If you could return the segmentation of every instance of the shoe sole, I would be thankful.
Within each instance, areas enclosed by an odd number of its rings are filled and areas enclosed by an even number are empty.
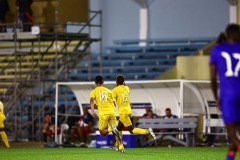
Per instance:
[[[119,131],[117,129],[115,125],[110,126],[112,127],[112,130],[115,135],[119,136]]]
[[[156,138],[155,134],[154,134],[152,129],[150,128],[149,127],[149,132],[151,136],[152,136],[155,141],[156,139]]]

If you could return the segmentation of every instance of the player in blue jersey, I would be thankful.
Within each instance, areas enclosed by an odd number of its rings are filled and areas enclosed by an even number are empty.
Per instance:
[[[229,136],[231,140],[231,144],[228,151],[226,160],[234,160],[237,151],[240,151],[240,141],[237,135],[238,130],[237,129],[240,123],[240,42],[240,26],[236,24],[229,24],[226,29],[226,41],[218,44],[212,49],[211,54],[210,61],[211,83],[214,96],[217,105],[221,111]],[[217,74],[220,82],[220,96],[218,97],[217,91],[218,89],[217,78]]]

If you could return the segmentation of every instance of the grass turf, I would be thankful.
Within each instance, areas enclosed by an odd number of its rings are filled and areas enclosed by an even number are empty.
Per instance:
[[[27,149],[17,148],[6,149],[0,148],[0,159],[3,160],[78,160],[82,159],[87,160],[218,160],[225,159],[227,148],[223,147],[211,148],[206,147],[204,148],[183,148],[177,147],[175,148],[127,148],[125,154],[109,149],[84,148],[31,148]],[[235,158],[239,160],[239,155]]]

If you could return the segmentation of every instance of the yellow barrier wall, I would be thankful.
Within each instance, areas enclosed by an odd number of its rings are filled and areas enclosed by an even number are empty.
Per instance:
[[[209,66],[209,56],[180,56],[178,57],[177,58],[177,78],[180,79],[197,80],[208,80],[210,79]]]

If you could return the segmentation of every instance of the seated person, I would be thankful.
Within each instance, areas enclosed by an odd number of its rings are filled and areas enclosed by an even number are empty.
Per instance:
[[[143,114],[142,118],[147,118],[149,113],[147,112],[151,111],[150,115],[152,112],[152,116],[153,118],[157,118],[159,117],[155,114],[153,112],[150,106],[148,106],[144,109],[146,109],[146,113],[144,114]]]
[[[165,111],[165,115],[162,117],[165,119],[173,119],[177,118],[177,116],[171,113],[171,109],[170,108],[166,108]],[[165,132],[172,132],[177,130],[175,129],[163,129],[160,131]]]
[[[165,119],[173,119],[177,118],[177,116],[171,113],[171,109],[170,108],[166,108],[165,111],[165,115],[162,117]],[[160,132],[176,132],[179,130],[177,129],[161,129]],[[162,136],[162,138],[160,140],[160,146],[162,141],[163,140],[164,136]],[[169,146],[168,144],[168,147],[170,147],[174,144],[173,143],[172,141]],[[175,136],[176,138],[176,135]]]
[[[55,128],[52,122],[52,118],[50,114],[48,112],[45,116],[43,130],[43,140],[44,144],[43,144],[44,146],[42,147],[47,147],[48,145],[48,137],[53,137],[54,135]]]
[[[86,107],[84,107],[83,110],[83,115],[75,122],[75,126],[73,127],[72,127],[70,135],[71,140],[71,144],[74,145],[74,140],[75,136],[77,136],[79,137],[81,142],[80,141],[80,146],[85,147],[86,147],[85,141],[86,137],[86,135],[92,133],[92,130],[94,122],[93,116],[88,112],[88,108]]]
[[[154,119],[159,117],[155,114],[154,114],[152,110],[150,110],[148,111],[146,116],[144,116],[144,118],[149,119]]]
[[[157,118],[159,117],[155,114],[153,112],[150,106],[148,106],[144,109],[146,109],[146,113],[141,116],[140,118]],[[136,128],[139,124],[138,122],[139,118],[140,117],[135,117],[133,121],[133,124]]]
[[[167,114],[162,117],[165,119],[172,119],[177,118],[177,116],[171,113],[171,109],[170,108],[166,108],[165,110],[165,114]]]

